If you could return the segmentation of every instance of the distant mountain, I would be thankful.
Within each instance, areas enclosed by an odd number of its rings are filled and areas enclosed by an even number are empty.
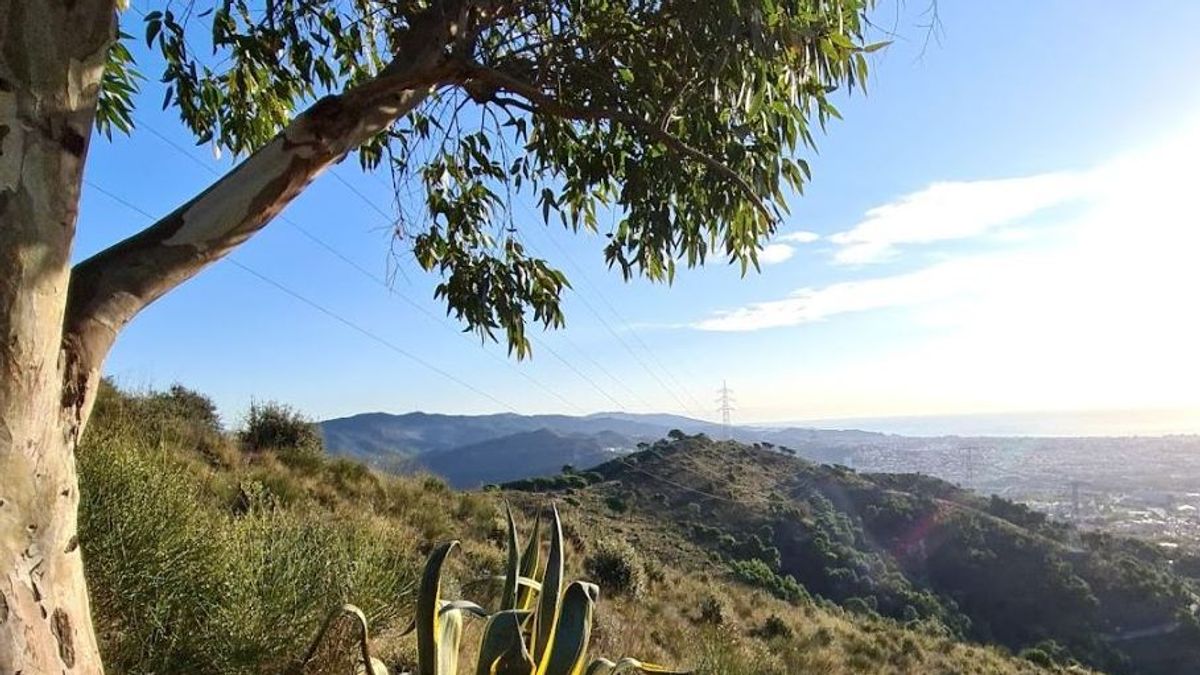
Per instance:
[[[784,428],[734,427],[727,431],[722,425],[678,415],[607,412],[584,416],[495,414],[478,416],[434,414],[416,412],[404,414],[368,413],[321,422],[327,449],[333,454],[352,457],[387,470],[406,472],[422,467],[440,474],[458,485],[490,483],[532,476],[567,463],[582,463],[572,456],[595,457],[596,447],[631,451],[640,443],[657,441],[676,429],[691,435],[702,433],[717,439],[729,433],[736,440],[749,443],[763,442],[790,447],[805,457],[819,461],[849,463],[852,452],[875,443],[894,443],[894,438],[871,432]],[[535,442],[536,466],[510,458],[507,465],[484,463],[486,470],[465,466],[475,459],[493,454],[497,448],[515,449],[521,440]],[[551,439],[564,440],[556,450]],[[550,434],[528,435],[544,431]]]
[[[612,460],[616,454],[625,454],[631,450],[625,437],[611,432],[602,432],[595,434],[566,434],[546,429],[522,432],[451,449],[425,453],[414,460],[414,466],[419,466],[443,477],[455,488],[475,488],[488,483],[497,483],[515,480],[533,475],[558,474],[566,463],[581,469]]]
[[[415,412],[404,414],[368,413],[320,422],[327,447],[331,453],[350,456],[377,463],[442,451],[515,434],[543,430],[570,435],[616,434],[623,438],[623,444],[633,447],[637,442],[657,440],[675,427],[689,433],[714,433],[720,430],[719,425],[683,417],[667,415],[637,415],[622,413],[602,413],[581,417],[562,415],[532,415],[500,414],[473,416],[433,414]]]

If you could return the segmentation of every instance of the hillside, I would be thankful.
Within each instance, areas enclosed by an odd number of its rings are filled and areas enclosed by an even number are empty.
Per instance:
[[[724,435],[721,425],[676,415],[659,414],[599,413],[585,416],[496,414],[492,415],[447,415],[416,412],[399,415],[377,412],[323,421],[319,424],[326,446],[331,454],[353,458],[386,470],[407,472],[424,468],[432,470],[456,485],[473,486],[535,476],[549,469],[573,462],[570,449],[587,442],[610,449],[633,451],[639,443],[652,442],[677,429],[689,434]],[[803,456],[822,461],[843,461],[855,452],[881,444],[894,444],[897,439],[867,432],[817,429],[738,427],[730,431],[735,439],[745,442],[769,442],[798,449]],[[534,444],[542,451],[526,457],[531,463],[497,466],[497,473],[473,468],[469,476],[460,476],[455,470],[469,463],[450,460],[456,453],[467,452],[474,457],[494,456],[514,449],[513,435],[547,432],[573,440],[559,444]],[[437,459],[412,461],[434,455]],[[914,444],[916,439],[901,439]]]
[[[83,494],[80,534],[102,650],[111,673],[277,673],[302,653],[327,611],[347,601],[361,605],[371,622],[373,648],[395,674],[412,665],[413,639],[400,633],[410,614],[423,553],[435,542],[458,537],[464,544],[447,588],[487,604],[495,591],[471,583],[499,572],[503,565],[501,502],[511,500],[527,528],[545,496],[518,492],[455,492],[435,478],[382,476],[353,461],[326,457],[297,416],[263,416],[277,426],[240,438],[221,429],[206,398],[183,389],[133,396],[105,387],[79,457]],[[709,545],[681,533],[678,525],[664,520],[651,492],[644,500],[633,476],[611,480],[561,496],[572,577],[588,576],[586,562],[613,545],[634,549],[622,559],[641,581],[635,594],[603,581],[593,641],[595,653],[636,656],[713,675],[790,675],[796,673],[972,673],[1001,675],[1059,671],[1040,650],[1017,659],[1000,649],[963,643],[932,622],[902,622],[865,612],[849,611],[806,595],[784,600],[736,577]],[[480,624],[468,622],[466,644],[477,644]],[[247,438],[276,439],[275,444],[247,443]],[[625,494],[621,513],[611,498]]]
[[[477,488],[485,484],[512,481],[532,475],[556,473],[565,465],[580,467],[592,466],[612,459],[614,453],[627,451],[627,439],[614,433],[604,432],[589,435],[560,433],[546,429],[522,432],[459,447],[425,453],[416,458],[415,465],[444,478],[454,488]]]
[[[620,521],[633,512],[649,519],[645,538],[660,554],[677,549],[679,539],[706,550],[732,573],[786,598],[823,597],[854,612],[932,627],[971,641],[1000,644],[1015,651],[1035,648],[1060,660],[1073,659],[1114,673],[1200,673],[1200,627],[1191,608],[1195,600],[1193,584],[1172,572],[1169,560],[1155,546],[1101,535],[1082,535],[1024,507],[995,497],[986,499],[936,479],[917,475],[859,474],[843,467],[822,466],[760,448],[693,437],[659,442],[647,450],[598,466],[585,474],[511,484],[514,488],[571,491],[570,499],[611,510]]]
[[[492,415],[447,415],[416,412],[404,414],[369,413],[323,421],[320,426],[330,453],[366,460],[385,460],[449,450],[515,434],[546,430],[561,434],[578,435],[613,434],[623,437],[631,448],[639,441],[652,440],[662,437],[671,427],[665,426],[654,415],[644,422],[637,416],[626,416],[618,413],[587,416],[498,414]]]

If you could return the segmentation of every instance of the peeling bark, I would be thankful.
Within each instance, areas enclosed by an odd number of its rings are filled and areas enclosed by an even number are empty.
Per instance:
[[[77,529],[78,485],[74,453],[95,399],[103,361],[118,332],[145,306],[208,266],[261,229],[326,168],[418,105],[434,87],[455,79],[446,59],[470,4],[467,0],[441,2],[408,30],[395,61],[373,80],[339,95],[322,98],[270,142],[203,192],[146,230],[71,268],[70,263],[83,167],[94,122],[100,79],[116,25],[113,0],[0,0],[0,674],[104,673],[92,623]]]
[[[82,403],[74,414],[65,414],[62,405],[62,330],[81,175],[93,122],[100,78],[114,27],[114,9],[111,2],[92,0],[64,3],[47,0],[0,0],[0,477],[0,673],[102,673],[102,668],[92,627],[81,554],[70,542],[75,538],[78,497],[74,449],[86,408]]]
[[[434,88],[454,77],[445,55],[457,29],[457,23],[433,12],[406,32],[401,56],[375,79],[339,95],[326,96],[312,105],[273,139],[200,194],[143,231],[77,265],[72,273],[66,333],[73,338],[83,371],[105,354],[118,333],[141,309],[218,260],[264,227],[327,168],[419,105]]]

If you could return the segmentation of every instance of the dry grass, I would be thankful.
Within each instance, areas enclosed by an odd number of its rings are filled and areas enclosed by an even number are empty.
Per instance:
[[[363,607],[370,616],[375,653],[393,668],[414,664],[413,636],[400,636],[413,604],[414,581],[430,544],[454,537],[464,542],[444,594],[493,603],[496,589],[470,582],[502,570],[504,533],[499,508],[502,497],[512,500],[528,530],[532,513],[545,502],[533,494],[455,493],[435,478],[382,476],[349,461],[295,456],[271,451],[244,453],[232,437],[189,426],[185,415],[151,396],[129,397],[109,391],[79,456],[84,497],[80,529],[99,632],[110,673],[277,673],[302,651],[327,611],[347,600]],[[617,539],[635,547],[646,562],[647,590],[638,598],[604,596],[598,608],[593,653],[616,658],[627,655],[715,675],[790,675],[796,673],[1033,673],[1039,668],[993,649],[965,645],[886,620],[853,616],[834,606],[806,601],[794,605],[730,581],[708,553],[636,512],[616,514],[605,503],[603,490],[588,491],[560,502],[568,537],[568,559],[571,578],[584,578],[583,560],[599,539]],[[470,663],[479,637],[480,623],[468,621],[463,664]],[[719,626],[701,612],[705,603],[721,608]],[[762,629],[771,617],[786,636],[766,637]]]

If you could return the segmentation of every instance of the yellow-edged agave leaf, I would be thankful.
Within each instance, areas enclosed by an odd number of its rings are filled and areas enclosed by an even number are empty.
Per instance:
[[[535,665],[522,634],[521,627],[529,612],[521,610],[503,610],[492,615],[485,626],[477,664],[476,675],[533,675]]]
[[[540,592],[542,587],[542,583],[536,579],[523,576],[518,576],[518,586],[527,587]],[[508,581],[509,576],[503,575],[494,575],[473,580],[468,585],[472,586],[488,582],[493,582],[497,581],[504,582]]]
[[[563,593],[559,616],[548,646],[547,658],[539,667],[536,675],[582,675],[586,662],[586,655],[590,638],[594,605],[599,595],[599,589],[595,584],[579,581],[570,584]]]
[[[439,616],[439,633],[437,642],[436,667],[436,675],[457,675],[459,654],[463,623],[462,610],[453,609]]]
[[[363,664],[372,664],[369,648],[367,626],[367,621],[364,615],[356,606],[347,604],[332,613],[325,621],[297,670],[303,675],[336,672],[354,672],[363,668]]]
[[[371,664],[369,669],[364,665],[360,665],[356,670],[356,675],[390,675],[389,671],[384,663],[375,657],[371,657]]]
[[[455,601],[443,602],[439,611],[440,614],[445,614],[452,611],[462,611],[483,618],[488,618],[490,615],[483,607],[473,602],[465,600],[457,600]]]
[[[611,660],[604,658],[597,658],[592,661],[585,672],[585,675],[611,675],[615,672],[616,664]]]
[[[548,654],[547,646],[550,642],[558,618],[564,572],[564,556],[562,526],[556,506],[552,505],[550,528],[550,548],[535,615],[532,639],[534,660],[542,667]]]
[[[508,527],[508,553],[504,586],[502,591],[499,610],[517,609],[517,603],[520,572],[520,553],[518,537],[515,523],[511,509],[506,501],[505,505]]]
[[[442,569],[448,556],[458,545],[459,541],[450,541],[435,548],[429,557],[418,590],[416,615],[413,620],[416,625],[418,652],[418,665],[416,675],[455,675],[455,669],[447,670],[441,665],[447,656],[442,652],[453,651],[452,657],[456,666],[458,643],[462,619],[460,611],[453,611],[442,614],[443,601],[440,596]],[[449,638],[454,644],[445,644]]]
[[[533,604],[540,588],[540,583],[536,587],[531,584],[525,584],[524,580],[534,580],[538,575],[541,558],[540,533],[541,513],[539,512],[535,520],[528,544],[522,557],[520,567],[521,582],[518,594],[517,609],[529,609]]]
[[[620,675],[623,673],[638,673],[668,675],[690,675],[691,671],[683,670],[676,670],[655,664],[643,662],[631,657],[624,657],[617,662],[611,672],[615,675]]]

